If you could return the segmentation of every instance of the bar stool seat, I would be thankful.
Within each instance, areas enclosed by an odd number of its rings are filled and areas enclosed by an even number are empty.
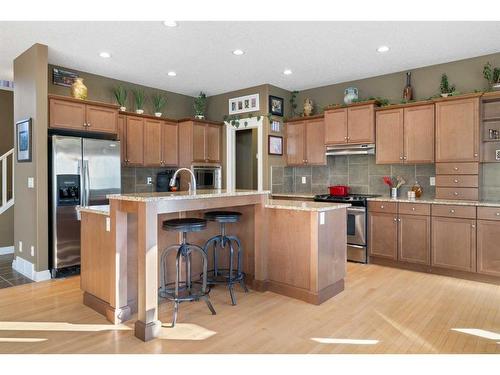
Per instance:
[[[187,233],[192,232],[198,232],[206,229],[207,223],[206,219],[194,218],[183,218],[179,219],[172,219],[164,221],[162,227],[164,230],[182,232],[182,240],[181,244],[172,245],[163,250],[160,257],[160,282],[159,295],[174,302],[174,309],[172,327],[174,327],[177,319],[179,304],[186,301],[196,301],[203,299],[214,316],[216,313],[209,299],[210,288],[207,287],[207,272],[208,262],[206,253],[201,247],[187,242]],[[176,276],[174,282],[168,282],[167,273],[167,255],[176,249]],[[197,254],[201,257],[202,263],[202,272],[200,275],[201,280],[192,280],[191,270],[192,254]],[[184,281],[181,281],[181,258],[185,263]]]
[[[208,281],[209,285],[223,284],[228,286],[230,294],[232,305],[236,305],[236,300],[233,289],[233,285],[239,283],[245,292],[249,292],[244,282],[244,274],[242,270],[242,254],[243,250],[239,238],[235,236],[227,235],[225,225],[229,223],[235,223],[239,221],[242,213],[234,211],[209,211],[204,214],[205,219],[220,223],[221,233],[211,238],[205,243],[204,250],[208,257],[209,252],[212,247],[213,251],[213,269],[208,270]],[[229,249],[228,265],[227,268],[221,268],[218,263],[219,257],[219,251],[224,250],[225,248]],[[235,251],[237,258],[237,264],[234,268],[233,261]]]

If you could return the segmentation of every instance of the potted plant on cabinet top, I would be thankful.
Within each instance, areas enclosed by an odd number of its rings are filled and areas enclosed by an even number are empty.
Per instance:
[[[120,105],[120,111],[124,112],[126,109],[127,92],[124,87],[120,85],[114,89],[114,95],[118,104]]]
[[[445,98],[451,95],[455,92],[455,85],[450,85],[448,81],[448,78],[446,74],[442,74],[440,86],[440,95]]]
[[[200,92],[199,96],[194,99],[195,118],[200,119],[205,119],[206,101],[207,100],[206,95],[204,92]]]
[[[487,62],[483,69],[483,77],[488,81],[489,89],[500,89],[500,68],[496,67],[492,69],[491,63]]]
[[[136,108],[135,112],[138,114],[143,114],[144,112],[145,94],[143,90],[137,89],[138,90],[133,90],[134,99],[136,107]]]
[[[167,105],[167,101],[166,97],[159,93],[157,93],[152,95],[152,103],[155,117],[161,117],[163,108]]]

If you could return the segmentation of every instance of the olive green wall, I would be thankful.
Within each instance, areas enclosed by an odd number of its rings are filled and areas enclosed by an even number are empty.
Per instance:
[[[27,260],[35,265],[35,271],[43,271],[48,270],[48,171],[47,131],[48,115],[47,82],[48,47],[40,44],[35,44],[14,60],[14,80],[15,84],[14,99],[14,121],[32,117],[32,162],[26,163],[15,163],[15,191],[14,222],[15,256]],[[28,188],[28,177],[34,177],[34,188]],[[30,246],[34,246],[34,257],[30,253]],[[19,240],[23,242],[23,249],[20,253]]]
[[[13,92],[11,91],[0,89],[0,156],[14,147],[14,132],[13,109]],[[12,207],[0,215],[0,247],[5,247],[12,246],[14,242],[14,208]]]
[[[127,110],[134,111],[135,107],[132,89],[143,89],[147,98],[144,108],[146,114],[153,114],[151,99],[151,95],[158,92],[162,93],[167,99],[167,104],[163,112],[163,117],[178,119],[186,117],[191,117],[194,115],[193,104],[193,97],[168,91],[147,87],[86,72],[78,71],[74,69],[50,65],[48,67],[48,90],[49,94],[71,96],[71,88],[53,84],[52,72],[54,67],[71,71],[77,73],[83,80],[88,89],[88,99],[98,101],[117,104],[112,90],[119,85],[123,85],[128,90],[127,105]]]
[[[420,99],[429,97],[439,93],[440,78],[443,73],[447,74],[450,84],[455,84],[458,91],[463,92],[470,92],[476,89],[481,90],[487,88],[487,84],[482,75],[483,66],[489,61],[494,66],[500,66],[500,53],[484,56],[410,70],[412,74],[412,83],[414,98]],[[406,71],[390,74],[331,85],[300,91],[297,97],[298,110],[302,111],[304,99],[308,98],[312,99],[315,105],[315,112],[320,113],[323,107],[330,104],[343,104],[344,89],[351,86],[358,88],[360,98],[365,98],[373,96],[386,98],[395,103],[400,102],[406,81]]]

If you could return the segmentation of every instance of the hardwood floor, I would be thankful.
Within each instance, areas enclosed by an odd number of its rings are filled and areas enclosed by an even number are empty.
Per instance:
[[[228,292],[222,287],[212,291],[212,299],[218,315],[212,316],[203,302],[181,304],[178,327],[174,328],[162,328],[162,338],[145,344],[133,336],[133,321],[121,326],[109,325],[104,318],[81,303],[82,298],[78,277],[23,285],[0,290],[0,353],[500,353],[500,286],[373,265],[349,264],[345,291],[320,306],[316,306],[269,292],[244,294],[238,289],[238,306],[230,306]],[[171,318],[171,304],[162,301],[160,309],[160,319],[168,323]],[[486,337],[456,331],[451,329],[474,329],[483,331],[472,331]]]

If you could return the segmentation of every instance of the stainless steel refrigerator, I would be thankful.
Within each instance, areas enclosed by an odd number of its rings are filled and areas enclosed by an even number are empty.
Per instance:
[[[51,206],[50,235],[50,265],[53,277],[78,272],[80,263],[80,223],[75,206],[80,205],[85,206],[104,205],[108,204],[106,194],[121,193],[121,183],[120,142],[107,140],[54,135],[49,139],[50,149],[50,202]]]

